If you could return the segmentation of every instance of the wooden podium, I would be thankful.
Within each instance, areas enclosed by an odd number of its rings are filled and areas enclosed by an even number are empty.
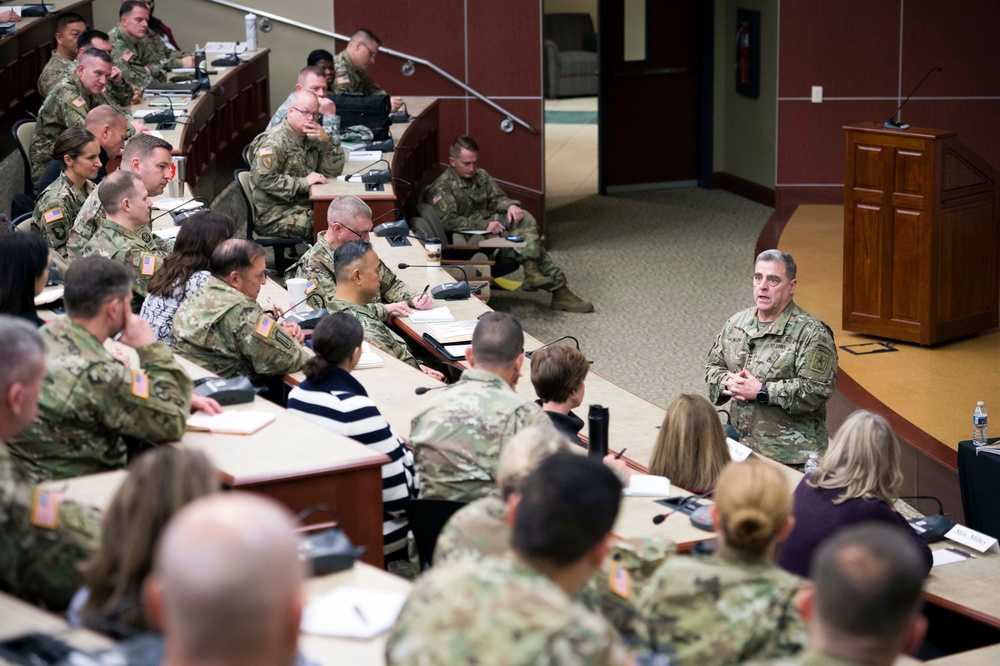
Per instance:
[[[993,328],[1000,324],[1000,225],[996,171],[955,137],[957,132],[920,128],[898,131],[867,123],[846,127],[843,319],[843,329],[872,336],[930,345]]]

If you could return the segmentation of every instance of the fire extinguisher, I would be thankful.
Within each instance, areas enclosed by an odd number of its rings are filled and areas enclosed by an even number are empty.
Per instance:
[[[749,84],[749,76],[750,70],[749,57],[750,35],[748,27],[746,23],[741,23],[737,35],[737,84],[742,85]]]

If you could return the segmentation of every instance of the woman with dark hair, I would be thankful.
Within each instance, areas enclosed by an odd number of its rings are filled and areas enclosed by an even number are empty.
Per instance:
[[[38,234],[17,232],[0,238],[0,313],[22,317],[41,327],[45,322],[37,315],[34,299],[44,289],[48,276],[50,252],[45,239]]]
[[[63,261],[69,261],[67,239],[76,217],[87,198],[96,186],[91,181],[96,177],[101,166],[100,154],[101,148],[96,137],[83,127],[65,129],[52,146],[52,158],[62,164],[62,171],[55,181],[40,194],[33,210],[32,229],[42,235]]]
[[[409,529],[405,511],[408,500],[416,497],[419,486],[415,473],[412,453],[407,449],[402,438],[395,434],[361,384],[351,376],[361,357],[364,329],[358,320],[347,312],[338,312],[322,319],[313,332],[312,339],[315,356],[306,362],[304,370],[307,379],[289,393],[287,405],[288,410],[298,412],[306,419],[336,433],[349,437],[389,457],[390,461],[382,467],[384,551],[387,564],[407,559],[407,533]]]
[[[209,264],[213,249],[223,241],[232,237],[235,231],[235,223],[228,215],[207,211],[192,216],[186,220],[178,233],[171,253],[149,281],[148,294],[141,308],[140,316],[149,322],[158,340],[170,345],[172,341],[173,318],[181,303],[196,292],[210,276]]]
[[[148,28],[151,37],[162,43],[167,51],[181,51],[171,29],[159,18],[154,16],[155,3],[154,0],[146,0],[149,10]]]

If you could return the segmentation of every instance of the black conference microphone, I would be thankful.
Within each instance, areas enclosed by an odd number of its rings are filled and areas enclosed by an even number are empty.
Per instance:
[[[388,168],[377,170],[372,169],[366,174],[360,176],[362,183],[373,183],[377,182],[386,183],[391,182],[391,175]],[[359,175],[363,170],[383,162],[389,167],[389,163],[386,159],[381,159],[363,167],[357,171],[345,177],[345,182],[350,182],[354,177]],[[373,180],[376,178],[384,178],[381,180]]]
[[[22,18],[43,17],[49,14],[48,8],[44,2],[36,2],[38,3],[27,4],[22,7],[20,15]]]
[[[239,65],[241,62],[236,51],[236,47],[238,46],[238,42],[234,42],[234,49],[232,54],[218,58],[211,63],[213,67],[230,67]]]
[[[672,514],[682,510],[693,502],[706,497],[714,492],[714,488],[698,495],[691,495],[685,498],[680,502],[670,511],[656,516],[652,519],[654,524],[661,524]]]
[[[393,138],[391,136],[387,139],[378,141],[374,141],[365,145],[363,149],[367,151],[379,151],[385,153],[390,153],[394,151],[395,147]]]
[[[932,73],[942,71],[941,66],[935,66],[930,69],[899,106],[889,119],[883,123],[883,128],[895,130],[907,130],[911,125],[902,123],[894,119],[911,97],[921,86]]]
[[[151,218],[150,223],[164,216],[172,213],[185,206],[190,203],[197,201],[203,204],[205,208],[209,208],[209,202],[203,197],[198,196],[185,201],[170,209],[156,216]]]
[[[442,385],[444,386],[432,387],[419,387],[414,390],[416,395],[423,395],[430,391],[441,389],[450,387],[448,385]]]
[[[548,347],[564,340],[571,340],[575,343],[576,349],[580,348],[578,339],[573,336],[569,335],[565,335],[543,344],[535,349],[530,351],[525,351],[524,356],[529,359],[530,359],[533,353],[537,351]],[[593,360],[588,362],[592,364]]]
[[[149,124],[154,123],[158,125],[158,129],[164,129],[159,126],[177,122],[171,96],[165,96],[169,106],[169,110],[156,112],[148,115],[143,118],[144,123]]]
[[[457,265],[453,267],[460,269],[466,279],[458,282],[451,282],[435,286],[431,291],[432,297],[436,299],[453,301],[469,299],[471,294],[466,271],[460,266]],[[412,267],[441,268],[440,266],[420,265],[409,264],[400,262],[397,268],[404,269]]]

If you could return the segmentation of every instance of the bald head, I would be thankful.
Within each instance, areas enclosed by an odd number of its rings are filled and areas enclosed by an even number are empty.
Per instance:
[[[299,558],[294,519],[287,509],[262,496],[236,492],[208,496],[185,507],[167,527],[157,550],[153,573],[147,583],[146,600],[152,617],[157,621],[166,641],[166,663],[196,662],[235,663],[290,663],[296,649],[304,568]]]
[[[125,116],[112,106],[108,105],[100,105],[88,111],[85,122],[85,126],[98,140],[101,146],[110,157],[117,157],[123,150],[128,127]]]
[[[319,101],[316,95],[309,90],[302,89],[294,92],[292,98],[292,104],[287,117],[287,121],[294,131],[304,137],[307,126],[315,125],[319,110]]]

